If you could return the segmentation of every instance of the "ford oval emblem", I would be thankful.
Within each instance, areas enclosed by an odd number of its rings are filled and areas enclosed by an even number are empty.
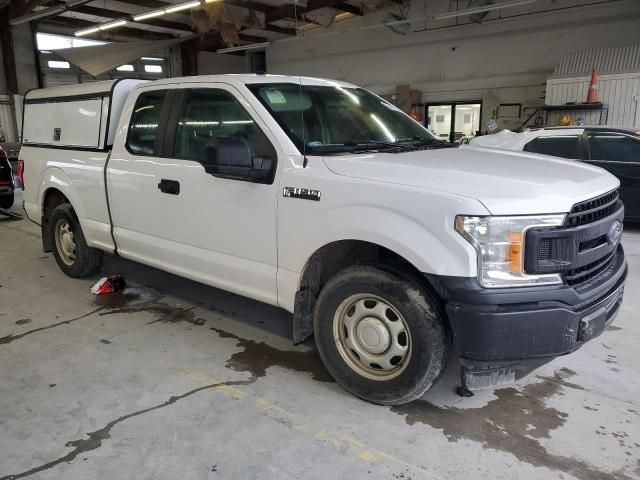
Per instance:
[[[613,246],[616,246],[619,242],[621,238],[623,230],[623,226],[620,221],[616,220],[611,226],[607,236],[608,243]]]

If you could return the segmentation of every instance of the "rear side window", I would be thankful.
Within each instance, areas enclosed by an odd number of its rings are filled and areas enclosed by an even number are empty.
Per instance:
[[[539,137],[531,141],[524,146],[524,151],[572,159],[579,159],[578,136],[559,136]]]
[[[137,99],[131,119],[127,141],[127,147],[130,152],[139,155],[153,155],[160,122],[160,116],[166,95],[166,90],[160,91],[153,91],[142,93]]]
[[[240,144],[248,145],[254,158],[258,157],[276,159],[276,153],[271,143],[249,114],[233,95],[225,90],[216,89],[190,90],[183,103],[177,125],[175,141],[175,157],[197,161],[205,165],[215,165],[217,161],[217,146],[220,141],[233,142]]]
[[[591,160],[610,161],[640,163],[640,140],[624,134],[610,133],[594,133],[589,136],[589,151]]]

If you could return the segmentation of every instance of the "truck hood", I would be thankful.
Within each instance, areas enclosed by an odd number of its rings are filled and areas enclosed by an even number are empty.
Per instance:
[[[600,168],[575,161],[548,156],[485,148],[470,148],[458,149],[441,149],[400,153],[377,153],[323,157],[325,164],[335,174],[356,178],[405,185],[422,189],[473,198],[479,201],[494,215],[567,213],[574,204],[617,188],[620,183],[614,176]]]

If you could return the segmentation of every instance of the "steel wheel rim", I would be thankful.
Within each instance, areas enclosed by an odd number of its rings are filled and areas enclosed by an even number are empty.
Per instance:
[[[334,340],[342,358],[356,373],[371,380],[386,381],[395,378],[405,370],[409,362],[412,346],[410,332],[406,321],[397,309],[388,301],[378,296],[369,294],[357,294],[349,297],[341,303],[334,314],[333,325]]]
[[[61,219],[56,223],[54,236],[55,240],[56,248],[60,258],[65,265],[72,266],[76,257],[76,246],[73,232],[68,221],[64,219]]]

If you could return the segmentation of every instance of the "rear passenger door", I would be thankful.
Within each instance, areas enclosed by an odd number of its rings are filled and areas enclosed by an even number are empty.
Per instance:
[[[626,218],[640,219],[640,138],[621,132],[592,131],[587,133],[588,157],[588,162],[609,171],[619,179],[621,183],[620,195],[625,207],[625,214]]]

